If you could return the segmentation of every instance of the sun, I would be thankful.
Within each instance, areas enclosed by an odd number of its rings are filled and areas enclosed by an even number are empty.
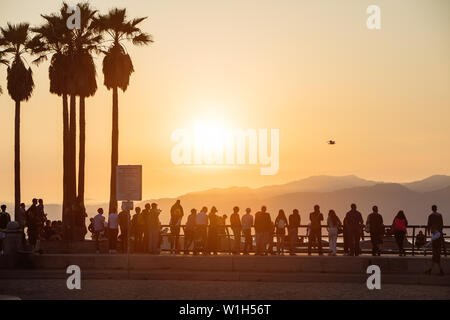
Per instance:
[[[226,142],[227,135],[231,130],[231,128],[227,126],[226,122],[224,121],[209,119],[196,120],[194,123],[194,149],[201,149],[203,153],[208,154],[213,154],[223,149]]]

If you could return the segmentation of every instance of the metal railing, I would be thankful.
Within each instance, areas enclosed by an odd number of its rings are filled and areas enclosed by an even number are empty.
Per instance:
[[[430,235],[427,235],[427,226],[423,225],[409,225],[405,236],[406,244],[403,249],[405,253],[413,256],[419,253],[426,256],[427,252],[417,247],[416,243],[417,236],[421,230],[425,238],[425,244],[430,240]],[[231,225],[219,226],[224,229],[225,233],[218,233],[219,241],[218,252],[233,254],[234,238]],[[308,225],[300,225],[295,250],[296,253],[304,253],[308,252],[308,236],[307,232],[309,227]],[[384,247],[381,251],[382,254],[398,254],[399,251],[393,235],[389,233],[385,233],[384,239],[392,239],[392,246],[389,248]],[[360,252],[363,254],[370,254],[372,251],[370,240],[370,234],[364,231],[360,239],[364,244]],[[328,246],[327,240],[328,240],[327,226],[322,224],[322,246],[323,252],[327,252]],[[170,233],[170,225],[161,225],[161,229],[167,229],[167,232],[161,234],[163,238],[166,237],[169,243],[175,236]],[[341,233],[338,236],[337,248],[338,253],[343,253],[344,249],[343,242],[345,234]],[[449,232],[446,232],[450,226],[443,226],[443,240],[450,239]],[[181,225],[180,230],[179,239],[184,239],[185,235],[185,225]],[[279,236],[274,232],[272,235],[272,240],[271,244],[274,248],[277,244],[276,240]],[[254,241],[256,235],[252,232],[252,247],[255,248]],[[318,253],[318,248],[312,248],[311,252]],[[184,252],[184,244],[177,249]],[[283,251],[289,250],[289,246],[285,245]],[[160,248],[164,251],[169,251],[171,248]],[[243,236],[241,233],[241,248],[243,243]],[[223,249],[223,243],[222,238],[227,243]],[[386,231],[392,226],[385,226]],[[188,251],[193,251],[192,244]],[[443,245],[443,250],[446,255],[446,249]],[[289,242],[286,239],[285,243]]]

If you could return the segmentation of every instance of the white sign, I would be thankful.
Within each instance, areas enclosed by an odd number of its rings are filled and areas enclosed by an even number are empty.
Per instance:
[[[142,201],[142,165],[129,165],[127,166],[117,166],[117,181],[116,185],[117,199],[119,201]]]

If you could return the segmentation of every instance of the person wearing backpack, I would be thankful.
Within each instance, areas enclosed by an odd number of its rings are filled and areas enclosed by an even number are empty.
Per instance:
[[[0,253],[3,253],[3,239],[6,238],[6,233],[7,225],[11,222],[11,218],[10,215],[6,211],[7,206],[6,205],[2,205],[1,207],[0,216]]]
[[[332,256],[336,256],[337,252],[337,247],[336,249],[337,243],[338,229],[343,226],[339,218],[336,214],[334,210],[329,210],[328,216],[327,219],[327,225],[329,241],[330,252],[329,255]]]
[[[401,209],[394,219],[392,226],[393,233],[397,244],[399,249],[399,256],[406,256],[406,254],[403,246],[407,230],[407,228],[408,222],[404,213]]]
[[[288,221],[285,214],[284,210],[280,209],[278,215],[275,220],[276,235],[277,239],[277,245],[276,243],[277,249],[277,254],[282,255],[284,254],[284,245],[286,232],[286,228],[288,225]]]

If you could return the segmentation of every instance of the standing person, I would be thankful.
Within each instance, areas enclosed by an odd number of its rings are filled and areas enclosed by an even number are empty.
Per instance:
[[[195,230],[194,256],[195,255],[199,253],[197,252],[201,252],[206,255],[207,249],[207,242],[208,236],[207,238],[208,217],[207,213],[208,209],[205,207],[203,207],[200,212],[196,215],[195,224],[196,225]]]
[[[394,234],[395,239],[399,249],[399,256],[406,256],[406,254],[404,248],[404,242],[407,231],[407,228],[408,222],[404,213],[401,209],[397,214],[393,221],[392,225],[392,229]]]
[[[170,253],[178,254],[179,252],[179,238],[183,213],[181,205],[177,202],[171,209],[171,218],[169,223],[171,236],[170,237]],[[176,206],[177,204],[178,203],[178,206]]]
[[[436,225],[432,225],[430,230],[431,234],[431,241],[424,246],[425,250],[431,243],[432,247],[432,262],[431,267],[424,273],[431,275],[431,273],[433,269],[434,264],[438,265],[440,271],[440,275],[444,277],[444,272],[440,260],[441,262],[441,247],[442,243],[441,239],[442,235],[441,234],[438,230],[438,226]]]
[[[242,225],[241,220],[239,214],[239,207],[234,207],[233,209],[233,213],[231,214],[230,219],[231,228],[233,232],[234,241],[233,250],[233,254],[240,254],[241,244],[241,237]]]
[[[273,230],[272,225],[270,214],[267,211],[266,206],[262,206],[260,211],[255,214],[255,224],[254,222],[256,245],[256,255],[266,255],[268,252],[268,245],[270,245],[270,237]]]
[[[433,226],[436,227],[437,231],[440,233],[442,245],[445,257],[447,257],[447,254],[445,244],[445,240],[443,230],[443,220],[442,215],[438,212],[437,211],[437,206],[433,205],[431,209],[432,209],[432,213],[428,216],[427,227],[426,233],[429,234]]]
[[[159,245],[159,241],[161,225],[160,224],[159,216],[162,211],[158,208],[156,203],[153,203],[152,202],[147,221],[148,237],[149,241],[148,248],[150,254],[160,254]]]
[[[149,248],[148,246],[150,242],[149,236],[149,232],[148,223],[151,207],[149,203],[145,204],[144,210],[141,213],[140,217],[138,219],[138,224],[142,227],[143,233],[143,245],[141,249],[145,253],[149,252]]]
[[[140,252],[142,245],[143,229],[144,231],[143,225],[141,226],[139,222],[141,214],[141,210],[140,206],[135,208],[135,213],[132,217],[131,222],[131,228],[130,232],[132,237],[134,238],[133,247],[133,252]]]
[[[207,250],[208,254],[214,253],[212,254],[217,255],[218,236],[220,224],[222,219],[218,216],[215,214],[219,211],[217,211],[216,207],[213,206],[210,211],[210,212],[208,216],[209,221],[208,234],[208,248]]]
[[[372,248],[372,256],[380,256],[381,250],[383,243],[383,238],[385,231],[383,219],[382,215],[378,213],[378,207],[373,205],[372,211],[367,218],[366,225],[366,231],[370,233]]]
[[[344,252],[344,256],[348,256],[349,254],[349,237],[348,226],[346,217],[344,217],[343,222],[343,240]]]
[[[255,237],[256,246],[255,251],[255,255],[261,255],[263,254],[262,250],[264,241],[263,236],[263,228],[261,215],[261,211],[259,211],[255,213],[254,221]]]
[[[189,254],[189,249],[195,239],[195,234],[196,222],[197,210],[195,209],[191,209],[191,214],[188,216],[185,228],[184,229],[184,254]]]
[[[11,220],[10,214],[6,212],[7,205],[1,205],[0,210],[1,208],[0,215],[0,254],[4,253],[3,252],[3,239],[6,238],[6,232],[7,226]]]
[[[348,239],[349,255],[352,256],[359,256],[360,252],[360,245],[359,245],[363,223],[363,219],[361,213],[355,209],[357,209],[356,204],[351,204],[351,209],[346,215],[344,225],[344,229],[346,229]]]
[[[267,209],[264,205],[261,210],[261,215],[263,227],[263,249],[266,256],[267,254],[272,253],[273,243],[273,239],[274,225],[271,219],[270,213],[266,211],[268,210]]]
[[[129,210],[123,210],[119,213],[118,217],[118,221],[120,228],[120,235],[122,247],[122,253],[127,253],[128,249],[128,238],[129,234],[128,229],[129,223],[131,218]]]
[[[109,253],[113,253],[111,254],[117,253],[117,239],[119,231],[118,217],[118,213],[109,213],[108,222],[108,229],[109,249]]]
[[[295,249],[297,244],[298,236],[298,230],[301,224],[301,217],[300,217],[298,209],[294,209],[292,214],[289,216],[288,233],[289,241],[290,255],[293,256],[295,255]]]
[[[319,255],[322,255],[322,242],[321,223],[324,219],[323,215],[320,211],[320,209],[319,205],[315,205],[314,207],[314,211],[310,214],[310,230],[308,242],[308,255],[311,255],[311,249],[314,244],[317,243],[319,251]]]
[[[288,221],[285,214],[284,210],[280,209],[278,215],[275,220],[275,226],[277,241],[277,254],[280,255],[284,255],[285,240],[286,232],[286,228],[288,225]]]
[[[252,237],[251,230],[253,226],[253,217],[251,214],[251,209],[247,208],[245,213],[242,217],[241,222],[242,228],[242,232],[244,236],[245,240],[243,253],[244,255],[248,255],[252,250],[252,244],[253,240]]]
[[[34,251],[38,251],[39,250],[39,246],[38,241],[40,232],[39,225],[39,215],[37,207],[37,199],[33,199],[31,205],[26,212],[28,230],[27,231],[28,233],[29,243],[32,247]]]
[[[25,238],[26,217],[26,213],[25,204],[23,203],[21,203],[18,211],[16,214],[16,219],[19,224],[22,234],[22,244],[25,244],[26,239]]]
[[[98,214],[93,218],[94,222],[94,238],[96,245],[96,254],[100,253],[100,247],[99,243],[101,235],[104,232],[105,218],[103,215],[104,212],[102,208],[99,208],[97,211]]]
[[[342,228],[342,224],[339,218],[336,214],[334,210],[329,210],[328,216],[327,219],[327,227],[329,242],[330,251],[329,255],[334,256],[336,256],[337,252],[337,241],[338,231],[341,226]]]

